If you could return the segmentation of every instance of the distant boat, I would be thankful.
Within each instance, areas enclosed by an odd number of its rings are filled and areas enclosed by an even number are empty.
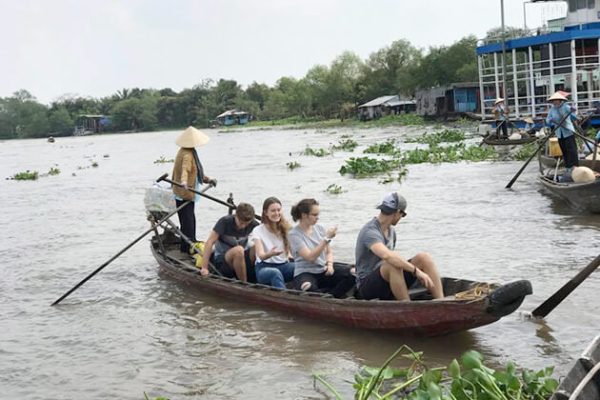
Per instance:
[[[53,136],[49,136],[47,140],[49,143],[54,143],[55,141],[54,137]]]
[[[564,182],[558,181],[558,177],[562,176],[564,169],[562,163],[562,157],[558,156],[554,156],[547,153],[543,154],[539,153],[538,157],[540,168],[540,173],[539,180],[546,190],[565,200],[576,208],[585,211],[593,213],[600,213],[600,178],[588,183],[576,183],[572,181]],[[600,172],[600,160],[597,161],[584,159],[579,159],[579,166],[584,166],[589,168],[596,172]]]

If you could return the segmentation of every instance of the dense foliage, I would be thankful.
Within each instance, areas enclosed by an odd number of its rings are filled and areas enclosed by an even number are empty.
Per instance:
[[[364,367],[355,376],[355,399],[363,400],[372,399],[441,400],[476,400],[480,399],[501,400],[544,400],[549,398],[558,386],[558,381],[552,377],[553,367],[546,368],[537,372],[528,370],[518,371],[511,361],[505,369],[497,371],[484,365],[482,355],[474,350],[466,351],[459,360],[453,360],[448,367],[430,368],[423,362],[423,352],[415,352],[404,344],[380,368]],[[342,400],[340,393],[319,374],[313,374],[314,379],[324,385],[336,400]],[[399,355],[411,362],[409,368],[397,368],[388,366]]]
[[[417,89],[455,82],[477,81],[476,40],[474,36],[469,36],[449,46],[431,47],[427,51],[416,48],[407,41],[402,39],[376,51],[365,60],[350,52],[344,52],[328,65],[317,65],[310,69],[303,78],[282,77],[272,87],[255,82],[244,89],[234,80],[206,80],[178,93],[171,89],[121,89],[111,96],[99,99],[68,95],[62,96],[47,106],[38,102],[32,94],[25,90],[21,90],[6,98],[0,98],[0,139],[71,135],[79,116],[86,114],[109,115],[112,121],[107,131],[133,131],[183,127],[189,125],[204,127],[210,126],[217,115],[228,109],[237,108],[248,112],[258,121],[281,119],[297,119],[318,121],[334,118],[354,118],[357,105],[382,95],[398,94],[411,98]],[[420,122],[418,118],[405,122],[415,124]]]

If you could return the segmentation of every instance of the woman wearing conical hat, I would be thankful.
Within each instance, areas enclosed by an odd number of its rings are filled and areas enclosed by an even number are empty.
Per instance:
[[[499,97],[495,100],[493,111],[496,122],[497,131],[496,133],[499,139],[500,137],[500,131],[502,131],[502,138],[508,138],[507,123],[508,125],[508,111],[505,105],[504,99]]]
[[[195,148],[206,144],[210,140],[207,135],[194,127],[190,126],[181,133],[176,139],[176,143],[180,148],[175,158],[172,176],[172,181],[180,183],[184,186],[182,187],[174,185],[173,189],[176,199],[177,208],[187,201],[193,201],[178,211],[178,215],[180,222],[182,233],[194,243],[196,240],[196,236],[195,202],[199,199],[198,195],[188,190],[188,188],[198,190],[201,183],[208,183],[216,187],[216,180],[205,175],[196,150]],[[183,253],[189,253],[191,247],[186,241],[182,239],[180,249]]]
[[[564,94],[560,92],[556,92],[547,99],[552,105],[549,110],[545,123],[553,128],[563,155],[565,166],[567,170],[565,175],[569,176],[572,168],[579,165],[578,158],[578,151],[574,133],[575,129],[571,117],[572,109],[567,103],[567,99]]]

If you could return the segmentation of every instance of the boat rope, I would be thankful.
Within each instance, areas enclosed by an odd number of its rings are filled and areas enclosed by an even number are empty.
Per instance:
[[[470,289],[463,291],[459,292],[454,295],[457,300],[472,300],[479,299],[488,295],[491,291],[491,287],[489,283],[481,283]]]

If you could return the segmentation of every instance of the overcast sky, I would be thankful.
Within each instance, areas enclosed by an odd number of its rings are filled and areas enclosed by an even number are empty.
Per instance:
[[[26,89],[46,104],[65,94],[98,97],[110,95],[123,88],[170,88],[179,91],[207,79],[233,79],[245,86],[255,81],[272,85],[282,76],[302,77],[315,64],[328,64],[345,50],[353,51],[363,58],[398,39],[406,39],[419,49],[450,44],[470,34],[483,38],[487,30],[501,25],[500,0],[162,0],[0,0],[0,97],[8,96],[20,89]],[[564,8],[561,3],[526,3],[528,28],[540,26],[545,19],[559,16]],[[523,0],[505,0],[505,25],[523,27]]]

